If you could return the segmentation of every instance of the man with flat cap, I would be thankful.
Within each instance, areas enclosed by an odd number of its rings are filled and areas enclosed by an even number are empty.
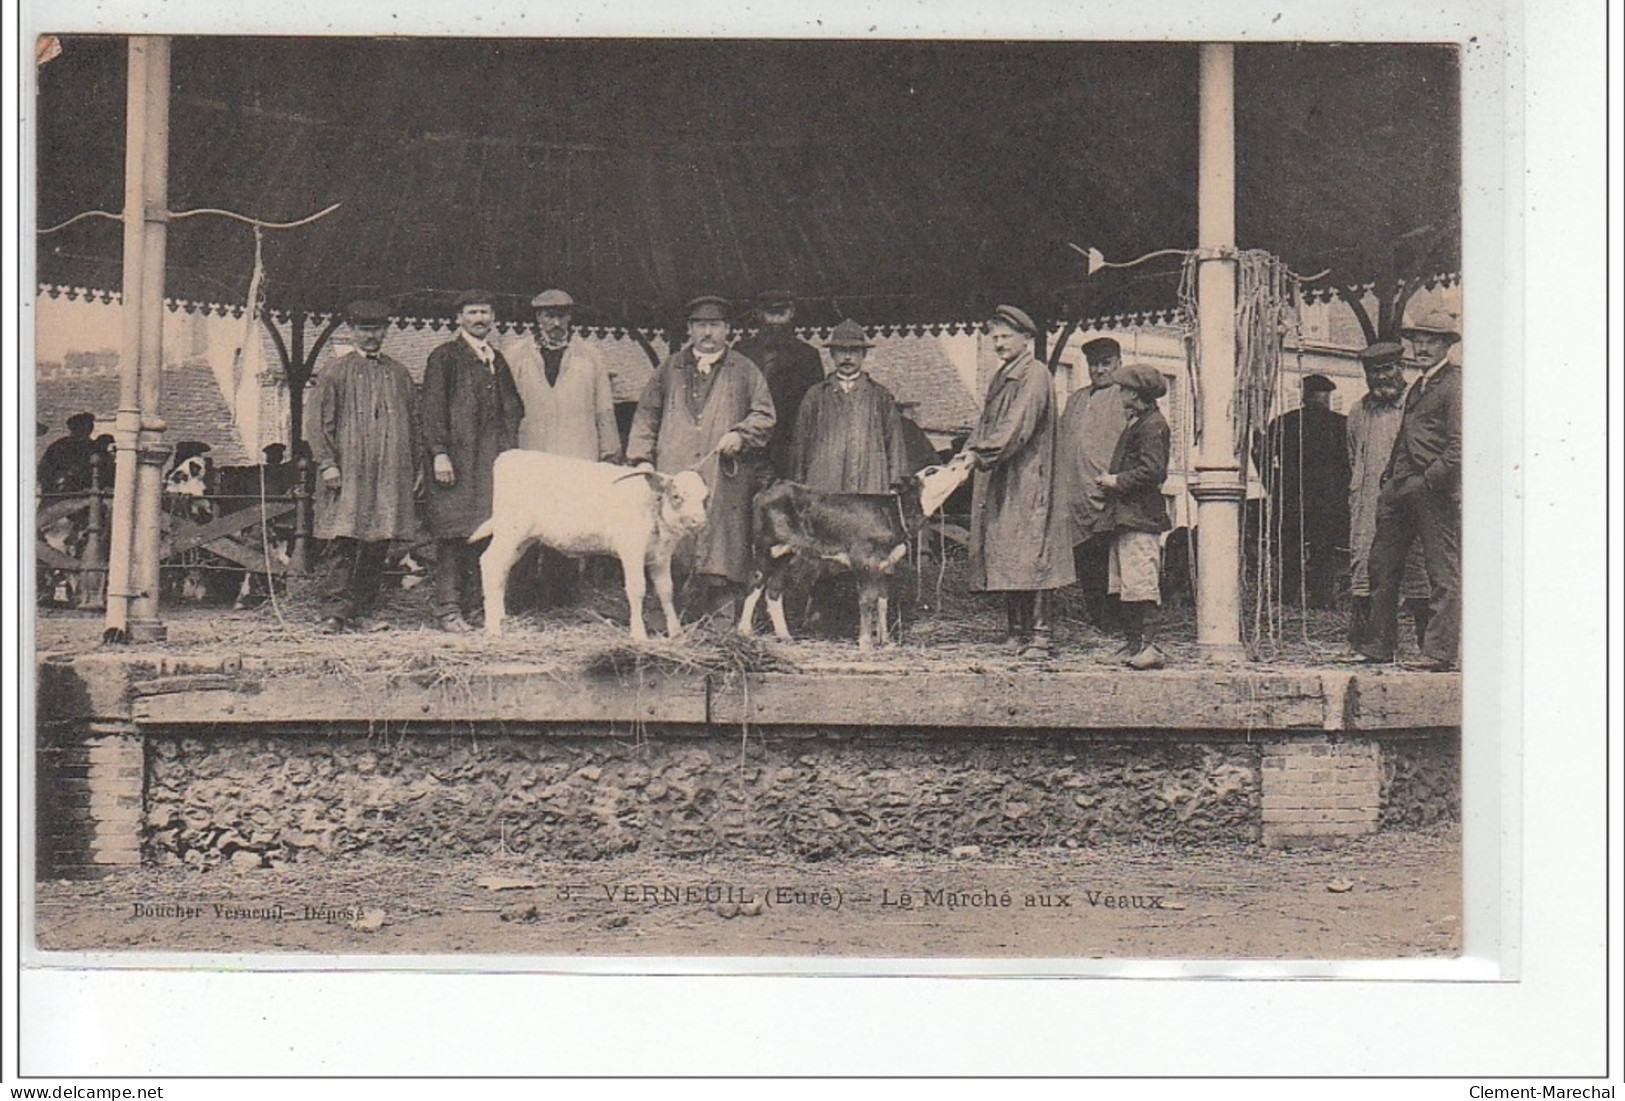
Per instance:
[[[468,536],[491,515],[493,465],[499,453],[514,448],[525,409],[506,359],[488,340],[495,323],[494,296],[483,290],[469,290],[455,300],[457,336],[430,352],[422,384],[423,436],[431,464],[425,511],[438,547],[434,607],[441,630],[465,634],[482,606],[477,545],[467,543]]]
[[[1109,471],[1096,479],[1106,496],[1104,520],[1114,535],[1108,566],[1108,590],[1119,598],[1126,643],[1121,652],[1125,664],[1136,671],[1163,668],[1166,659],[1155,643],[1154,613],[1161,600],[1161,535],[1171,527],[1161,487],[1167,476],[1170,450],[1170,429],[1156,402],[1167,393],[1165,377],[1147,365],[1120,367],[1114,375],[1128,421],[1114,449]]]
[[[1108,565],[1114,533],[1106,522],[1106,496],[1096,480],[1109,470],[1112,457],[1127,421],[1123,400],[1112,377],[1121,365],[1121,347],[1114,338],[1100,337],[1084,343],[1081,349],[1087,363],[1089,385],[1071,393],[1060,421],[1060,459],[1057,476],[1057,496],[1067,512],[1075,570],[1089,622],[1099,630],[1113,630],[1116,625],[1116,603],[1107,593]]]
[[[626,459],[635,464],[649,464],[665,474],[696,468],[708,485],[707,523],[692,547],[692,568],[683,588],[688,612],[702,615],[733,599],[750,577],[752,480],[751,455],[766,446],[776,419],[772,396],[760,371],[749,359],[728,347],[729,307],[725,298],[705,294],[687,304],[688,343],[661,363],[642,394],[629,435]]]
[[[823,363],[817,350],[794,334],[795,294],[788,290],[768,290],[759,295],[757,308],[762,324],[755,334],[740,340],[734,350],[752,361],[766,380],[775,407],[776,421],[763,454],[766,461],[758,463],[757,488],[770,484],[774,477],[789,477],[792,437],[801,403],[809,389],[824,379]]]
[[[614,414],[612,385],[608,369],[596,347],[573,337],[572,323],[575,301],[566,291],[549,288],[530,300],[537,321],[532,335],[522,335],[503,348],[525,410],[517,432],[517,447],[598,462],[618,458],[621,448]]]
[[[318,374],[311,400],[310,447],[317,473],[314,537],[333,541],[341,564],[338,590],[330,595],[331,609],[323,624],[331,632],[371,627],[366,618],[374,607],[391,540],[410,540],[414,534],[414,486],[418,457],[414,430],[412,381],[404,365],[381,352],[390,320],[387,305],[375,300],[352,302],[345,311],[355,347]],[[265,458],[281,457],[282,444],[267,446]]]
[[[1370,554],[1375,537],[1381,478],[1389,463],[1400,426],[1406,382],[1402,371],[1404,348],[1398,341],[1374,343],[1360,353],[1368,391],[1348,414],[1346,425],[1351,478],[1349,492],[1350,534],[1350,584],[1351,604],[1348,636],[1351,647],[1364,644],[1369,629],[1371,597]],[[1401,589],[1403,602],[1413,621],[1418,647],[1424,639],[1428,618],[1428,589],[1420,541],[1414,543],[1406,562]]]
[[[1349,470],[1344,416],[1332,410],[1330,400],[1336,384],[1322,374],[1309,374],[1301,380],[1301,406],[1272,420],[1266,431],[1267,449],[1261,465],[1269,495],[1271,515],[1270,538],[1278,556],[1282,600],[1296,605],[1305,595],[1309,607],[1329,608],[1335,605],[1340,548],[1347,547]]]
[[[906,460],[900,413],[891,393],[862,369],[871,344],[861,326],[848,319],[836,327],[825,344],[833,363],[833,372],[809,390],[802,401],[792,437],[787,478],[825,492],[848,493],[886,493],[905,472]]]
[[[1370,629],[1359,650],[1369,662],[1393,661],[1397,642],[1397,618],[1405,562],[1412,543],[1420,538],[1430,592],[1430,617],[1421,648],[1421,667],[1438,672],[1457,668],[1461,610],[1460,569],[1461,493],[1461,367],[1451,362],[1451,350],[1461,337],[1454,317],[1437,309],[1400,330],[1423,373],[1409,388],[1403,404],[1401,421],[1379,495],[1375,538],[1369,555],[1372,593]]]
[[[1036,325],[1023,310],[1001,304],[988,323],[989,337],[1000,365],[990,382],[979,421],[963,448],[975,458],[970,545],[970,590],[1004,593],[1006,606],[1006,648],[1030,657],[1043,657],[1051,651],[1047,592],[1071,583],[1075,576],[1068,538],[1067,508],[1054,494],[1057,448],[1052,379],[1047,368],[1031,354]]]

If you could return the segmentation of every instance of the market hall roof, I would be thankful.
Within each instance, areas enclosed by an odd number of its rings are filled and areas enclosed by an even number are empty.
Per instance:
[[[1070,241],[1117,260],[1196,243],[1197,45],[895,41],[176,38],[173,49],[169,208],[219,207],[281,222],[342,202],[335,213],[301,229],[265,234],[266,297],[272,308],[326,313],[365,293],[419,315],[445,309],[462,286],[491,286],[504,317],[522,317],[538,288],[569,286],[583,322],[671,326],[697,288],[745,298],[770,282],[798,287],[801,323],[832,324],[849,314],[865,324],[964,321],[1011,300],[1043,318],[1170,308],[1176,299],[1178,258],[1090,277]],[[1238,245],[1275,252],[1301,274],[1332,268],[1336,282],[1359,285],[1400,269],[1422,274],[1459,270],[1459,61],[1453,46],[1256,44],[1236,47]],[[38,225],[123,206],[124,40],[68,37],[62,55],[39,69]],[[201,301],[242,302],[252,274],[253,236],[241,223],[195,217],[169,226],[167,294]],[[120,226],[95,218],[39,238],[38,281],[115,289],[120,284]]]

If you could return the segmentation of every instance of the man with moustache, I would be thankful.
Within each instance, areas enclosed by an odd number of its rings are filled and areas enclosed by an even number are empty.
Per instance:
[[[1350,535],[1350,590],[1352,599],[1348,635],[1350,646],[1358,647],[1365,641],[1369,628],[1372,585],[1369,566],[1371,549],[1375,538],[1381,478],[1392,455],[1394,442],[1399,431],[1406,385],[1402,370],[1404,347],[1397,341],[1374,343],[1360,353],[1368,391],[1347,415],[1346,434],[1351,479],[1349,493]],[[1428,619],[1428,585],[1419,541],[1407,556],[1402,585],[1402,600],[1413,621],[1418,646],[1424,640]]]
[[[1057,496],[1068,517],[1074,566],[1089,622],[1099,630],[1110,630],[1117,624],[1116,603],[1107,592],[1109,560],[1114,533],[1105,520],[1106,495],[1095,479],[1109,470],[1114,450],[1126,424],[1125,405],[1112,377],[1121,365],[1121,344],[1109,337],[1098,337],[1082,345],[1090,380],[1089,386],[1072,392],[1059,423],[1060,457],[1057,474]]]
[[[314,414],[309,441],[317,472],[314,537],[335,542],[342,563],[340,585],[323,625],[330,633],[374,627],[366,618],[375,603],[391,540],[409,540],[414,534],[414,486],[417,459],[413,418],[412,382],[405,366],[381,352],[390,320],[387,305],[376,300],[351,302],[346,311],[355,350],[333,362],[317,376],[311,403]],[[277,443],[265,449],[267,460],[283,447]]]
[[[834,366],[832,374],[808,390],[801,403],[791,441],[787,478],[821,491],[840,493],[886,493],[905,472],[907,464],[900,413],[891,392],[863,371],[866,354],[872,346],[861,326],[848,319],[835,328],[826,344]]]
[[[1382,663],[1394,661],[1397,638],[1397,616],[1405,562],[1413,541],[1421,539],[1430,592],[1430,615],[1417,666],[1428,671],[1450,671],[1457,668],[1461,611],[1460,570],[1461,497],[1461,367],[1449,361],[1452,347],[1461,339],[1454,317],[1436,309],[1401,331],[1423,373],[1409,388],[1403,405],[1401,421],[1379,495],[1375,537],[1370,554],[1372,596],[1370,629],[1358,650],[1367,662]]]
[[[422,393],[424,442],[432,464],[425,507],[431,531],[438,543],[434,606],[440,629],[452,633],[467,633],[482,604],[478,563],[480,548],[467,542],[468,536],[491,515],[492,469],[497,455],[516,446],[518,426],[526,410],[504,356],[487,341],[495,323],[494,296],[484,290],[469,290],[455,300],[458,335],[431,352],[425,370]]]
[[[963,448],[975,457],[970,545],[970,590],[1004,593],[1007,617],[1005,648],[1026,657],[1044,657],[1051,651],[1047,593],[1074,581],[1064,502],[1055,501],[1053,490],[1056,442],[1052,379],[1046,367],[1032,356],[1031,348],[1036,326],[1024,310],[1001,304],[989,321],[989,337],[1001,365],[990,382],[981,418]]]
[[[708,485],[707,524],[694,541],[690,574],[684,585],[685,612],[702,615],[733,599],[751,577],[752,454],[766,446],[776,420],[771,393],[760,371],[749,359],[728,347],[729,303],[717,295],[702,295],[687,304],[688,343],[661,363],[642,394],[630,431],[626,458],[634,464],[647,464],[665,474],[697,469]]]

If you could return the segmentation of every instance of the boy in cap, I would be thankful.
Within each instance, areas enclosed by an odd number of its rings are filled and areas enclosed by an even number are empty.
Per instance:
[[[468,536],[491,515],[492,470],[497,455],[516,446],[517,430],[526,410],[504,356],[487,341],[495,323],[494,296],[483,290],[466,291],[456,299],[457,336],[433,350],[428,358],[422,388],[424,443],[432,464],[425,507],[430,528],[437,541],[434,611],[442,631],[466,633],[482,605],[478,560],[480,548],[467,542]]]
[[[774,404],[765,379],[751,360],[728,347],[728,301],[716,295],[704,295],[690,301],[686,309],[689,343],[661,363],[640,399],[629,437],[626,459],[635,464],[649,464],[665,474],[697,468],[708,484],[707,521],[693,548],[692,571],[683,588],[689,613],[704,614],[729,601],[750,578],[752,477],[749,453],[764,448],[775,422]]]
[[[334,541],[343,564],[340,587],[323,627],[332,632],[371,626],[364,620],[374,605],[391,540],[409,540],[414,535],[414,487],[417,453],[413,428],[412,383],[405,366],[381,352],[390,320],[387,305],[374,299],[351,302],[346,312],[355,348],[319,373],[311,400],[310,448],[317,471],[314,537]],[[277,443],[265,448],[266,458],[280,460],[284,447]]]
[[[1024,310],[1001,304],[989,322],[989,337],[1001,364],[989,385],[981,418],[963,448],[975,457],[970,544],[970,590],[1004,592],[1007,613],[1006,648],[1028,657],[1044,657],[1050,652],[1047,592],[1074,581],[1064,504],[1055,500],[1056,422],[1050,371],[1030,353],[1036,326]]]
[[[1160,604],[1161,534],[1171,527],[1161,487],[1167,476],[1170,448],[1170,430],[1156,403],[1167,391],[1162,374],[1148,365],[1121,366],[1114,376],[1128,421],[1114,450],[1109,472],[1096,478],[1106,497],[1104,518],[1114,536],[1108,564],[1108,591],[1119,597],[1126,642],[1122,650],[1126,665],[1137,670],[1163,668],[1166,658],[1154,643],[1154,609]]]
[[[1090,385],[1071,394],[1060,421],[1060,459],[1057,476],[1058,497],[1068,516],[1074,564],[1088,619],[1095,628],[1106,631],[1116,628],[1116,608],[1107,591],[1109,560],[1114,534],[1105,521],[1106,498],[1096,479],[1109,470],[1112,457],[1126,422],[1125,408],[1112,377],[1121,365],[1121,347],[1115,339],[1102,337],[1087,341],[1081,348],[1087,364]]]

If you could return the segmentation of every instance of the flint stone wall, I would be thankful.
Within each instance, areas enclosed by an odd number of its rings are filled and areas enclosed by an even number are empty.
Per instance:
[[[1381,809],[1378,828],[1413,828],[1460,820],[1460,782],[1461,768],[1459,740],[1453,733],[1381,739]]]
[[[1002,847],[1083,843],[1104,838],[1193,843],[1257,843],[1260,829],[1259,748],[1241,741],[1145,739],[1002,732],[995,740],[972,732],[866,731],[861,734],[778,730],[764,737],[657,735],[633,742],[593,734],[364,736],[223,734],[205,737],[148,735],[145,852],[160,863],[263,862],[331,857],[366,849],[435,855],[513,851],[567,858],[596,858],[632,850],[693,856],[732,850],[815,859],[840,854],[943,852],[962,844]]]

